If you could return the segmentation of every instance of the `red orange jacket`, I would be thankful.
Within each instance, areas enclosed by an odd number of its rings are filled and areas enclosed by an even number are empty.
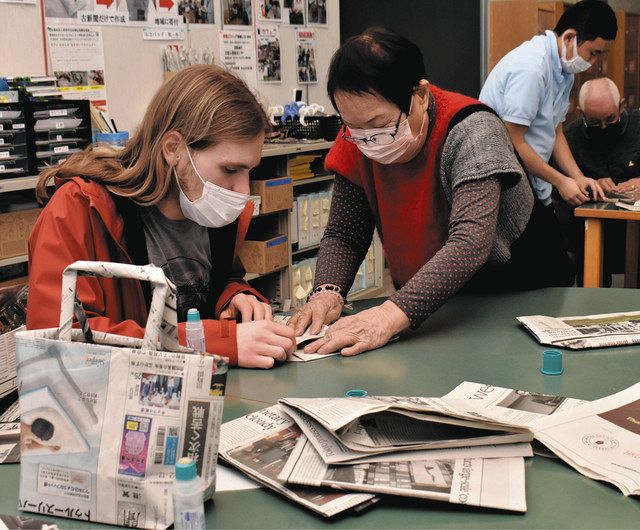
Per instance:
[[[57,183],[57,189],[37,220],[29,239],[29,290],[27,312],[27,329],[39,329],[57,327],[59,323],[62,272],[66,266],[78,260],[88,260],[133,263],[125,236],[125,222],[111,194],[100,184],[78,177]],[[126,279],[97,278],[84,277],[77,282],[78,296],[86,311],[91,329],[139,338],[143,338],[148,309],[141,281]],[[235,295],[241,292],[248,292],[266,301],[243,280],[244,271],[237,257],[238,250],[245,236],[251,219],[252,205],[248,204],[237,223],[237,231],[227,242],[226,249],[216,245],[213,262],[221,255],[226,256],[229,261],[224,278],[215,278],[221,285],[213,313],[216,318]],[[228,357],[231,364],[237,364],[236,322],[232,320],[203,319],[207,351]],[[180,343],[185,344],[185,324],[180,322],[178,329]]]

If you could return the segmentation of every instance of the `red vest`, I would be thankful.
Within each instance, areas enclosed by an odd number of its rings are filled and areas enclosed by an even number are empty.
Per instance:
[[[435,100],[436,114],[434,122],[429,124],[430,133],[423,149],[413,160],[403,164],[380,164],[367,158],[358,150],[357,146],[342,139],[341,133],[326,158],[325,167],[329,170],[334,171],[364,189],[384,245],[385,254],[394,283],[399,287],[403,286],[447,241],[450,206],[445,197],[440,178],[440,163],[442,150],[453,118],[465,108],[481,105],[478,101],[463,95],[445,91],[430,84],[430,90]]]

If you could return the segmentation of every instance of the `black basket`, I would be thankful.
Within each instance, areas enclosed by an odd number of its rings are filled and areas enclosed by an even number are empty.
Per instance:
[[[274,132],[280,132],[285,138],[306,139],[310,139],[314,140],[323,139],[327,141],[334,141],[342,126],[342,121],[339,115],[332,115],[330,116],[309,116],[305,117],[306,125],[302,125],[298,119],[287,119],[284,124],[280,122],[279,117],[276,117],[277,125],[273,127]]]

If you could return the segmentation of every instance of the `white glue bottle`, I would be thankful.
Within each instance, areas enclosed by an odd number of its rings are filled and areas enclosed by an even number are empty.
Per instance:
[[[187,320],[185,327],[187,346],[201,352],[205,352],[206,350],[205,338],[203,324],[200,317],[199,311],[195,308],[188,309]]]
[[[204,484],[201,478],[197,476],[195,461],[187,456],[179,459],[175,466],[175,479],[173,487],[174,523],[175,530],[205,530],[206,527],[205,522],[203,498]]]

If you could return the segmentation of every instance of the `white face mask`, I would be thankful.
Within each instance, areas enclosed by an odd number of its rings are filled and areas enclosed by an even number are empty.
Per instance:
[[[567,48],[564,41],[564,38],[561,39],[562,43],[561,58],[562,68],[566,73],[573,74],[577,74],[588,70],[592,65],[578,54],[577,39],[576,35],[573,40],[573,56],[571,60],[567,60]]]
[[[191,164],[197,176],[203,183],[204,188],[201,197],[192,202],[187,197],[180,186],[177,174],[174,166],[173,171],[180,190],[180,206],[184,216],[202,226],[212,228],[218,228],[228,225],[236,220],[244,209],[248,200],[248,195],[226,189],[204,180],[198,171],[191,156],[188,146],[187,153]]]
[[[357,144],[358,149],[368,158],[376,161],[382,164],[392,164],[403,156],[418,144],[426,119],[424,115],[422,123],[419,133],[414,137],[411,131],[408,118],[404,119],[398,126],[398,130],[392,143],[385,145],[380,145],[370,142],[366,144],[362,145]],[[396,128],[370,129],[361,129],[349,128],[352,137],[369,138],[374,135],[382,133],[393,133]]]

